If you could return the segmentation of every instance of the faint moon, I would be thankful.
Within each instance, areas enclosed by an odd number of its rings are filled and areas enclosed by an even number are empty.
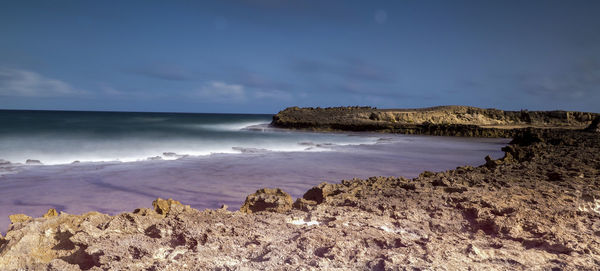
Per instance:
[[[386,22],[387,18],[387,12],[384,10],[377,10],[375,13],[374,17],[375,21],[379,24],[384,24]]]

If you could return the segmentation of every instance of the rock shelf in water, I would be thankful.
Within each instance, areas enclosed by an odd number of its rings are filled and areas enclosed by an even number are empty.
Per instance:
[[[591,270],[600,266],[600,138],[597,133],[571,130],[530,130],[518,132],[511,145],[504,148],[506,156],[500,160],[486,159],[486,164],[477,167],[467,166],[443,172],[425,172],[413,179],[391,177],[345,180],[336,184],[324,183],[309,190],[290,207],[291,199],[285,192],[275,189],[263,189],[248,197],[242,212],[223,209],[199,211],[174,200],[155,200],[152,209],[143,208],[113,216],[94,212],[78,215],[50,212],[43,218],[16,216],[5,237],[0,238],[0,266],[5,270],[206,270],[268,269],[287,270],[311,269],[370,270],[426,269],[523,270],[535,268],[544,269]]]
[[[273,117],[272,126],[284,128],[306,129],[324,131],[338,130],[347,131],[371,131],[390,132],[406,134],[418,134],[452,136],[499,137],[512,137],[515,131],[525,128],[559,128],[582,129],[589,125],[594,119],[600,117],[600,114],[595,113],[568,111],[506,111],[495,109],[487,109],[465,106],[439,106],[430,108],[410,109],[380,109],[369,107],[343,107],[321,108],[307,108],[291,107],[281,111]]]

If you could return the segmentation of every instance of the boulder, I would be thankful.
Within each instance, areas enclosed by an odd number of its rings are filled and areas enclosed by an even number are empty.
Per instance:
[[[309,201],[313,201],[317,203],[317,204],[321,204],[328,196],[331,196],[336,194],[339,193],[338,185],[333,184],[329,184],[324,182],[314,187],[307,191],[303,196],[303,198]]]
[[[255,193],[248,195],[243,205],[240,209],[241,212],[246,213],[254,213],[264,211],[270,212],[283,213],[288,211],[292,209],[292,205],[293,203],[292,198],[289,194],[278,188],[273,189],[271,188],[258,189]]]
[[[170,212],[173,207],[173,206],[177,205],[184,206],[178,201],[174,200],[170,198],[166,200],[165,200],[161,198],[157,198],[152,204],[155,211],[159,214],[163,216],[165,216]]]
[[[488,169],[492,169],[492,170],[499,166],[502,163],[498,160],[496,160],[492,159],[489,155],[485,157],[486,164],[485,165]]]
[[[296,209],[304,211],[310,211],[316,204],[317,206],[317,202],[312,200],[308,200],[304,198],[299,198],[294,202],[293,207],[295,209]]]
[[[53,208],[52,208],[48,210],[46,214],[43,215],[44,218],[48,218],[57,216],[58,214],[57,210]]]
[[[14,215],[9,215],[9,218],[12,224],[25,222],[30,220],[32,219],[31,217],[24,214],[12,214]]]
[[[592,122],[585,130],[585,131],[592,132],[600,132],[600,117],[596,117]]]

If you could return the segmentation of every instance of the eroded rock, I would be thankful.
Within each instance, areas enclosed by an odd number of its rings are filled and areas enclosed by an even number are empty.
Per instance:
[[[585,131],[592,132],[596,132],[596,133],[600,132],[600,117],[596,117],[592,122],[585,130]]]
[[[356,131],[380,131],[407,134],[420,134],[454,136],[487,137],[513,137],[516,128],[534,127],[539,128],[550,128],[563,127],[582,129],[586,127],[590,120],[600,116],[596,113],[568,111],[507,111],[495,109],[487,109],[465,106],[438,106],[429,108],[407,109],[380,109],[367,107],[300,108],[296,107],[286,108],[274,116],[271,125],[276,127],[328,131],[333,130]]]
[[[152,202],[152,204],[155,211],[155,212],[161,215],[166,216],[171,210],[174,206],[184,206],[178,201],[174,200],[170,198],[166,200],[162,199],[163,198],[159,198]]]
[[[46,214],[43,215],[44,218],[46,218],[58,216],[58,213],[56,209],[52,208],[48,210]]]
[[[253,213],[265,211],[270,212],[283,213],[291,210],[292,206],[292,199],[290,195],[282,190],[278,188],[273,189],[269,188],[264,188],[258,190],[254,193],[248,196],[240,209],[241,212],[248,213]]]
[[[32,219],[31,217],[24,214],[12,214],[14,215],[9,215],[9,218],[12,224],[26,222],[31,220]]]

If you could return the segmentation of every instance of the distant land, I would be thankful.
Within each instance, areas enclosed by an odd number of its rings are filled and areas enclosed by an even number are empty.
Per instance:
[[[467,106],[442,106],[414,109],[380,109],[372,107],[354,107],[308,108],[290,107],[281,111],[273,117],[272,126],[283,128],[304,129],[326,131],[375,131],[408,134],[417,134],[455,136],[493,137],[512,137],[515,130],[526,128],[547,128],[582,129],[590,125],[593,120],[600,116],[598,113],[570,111],[507,111],[495,109],[485,109]]]

